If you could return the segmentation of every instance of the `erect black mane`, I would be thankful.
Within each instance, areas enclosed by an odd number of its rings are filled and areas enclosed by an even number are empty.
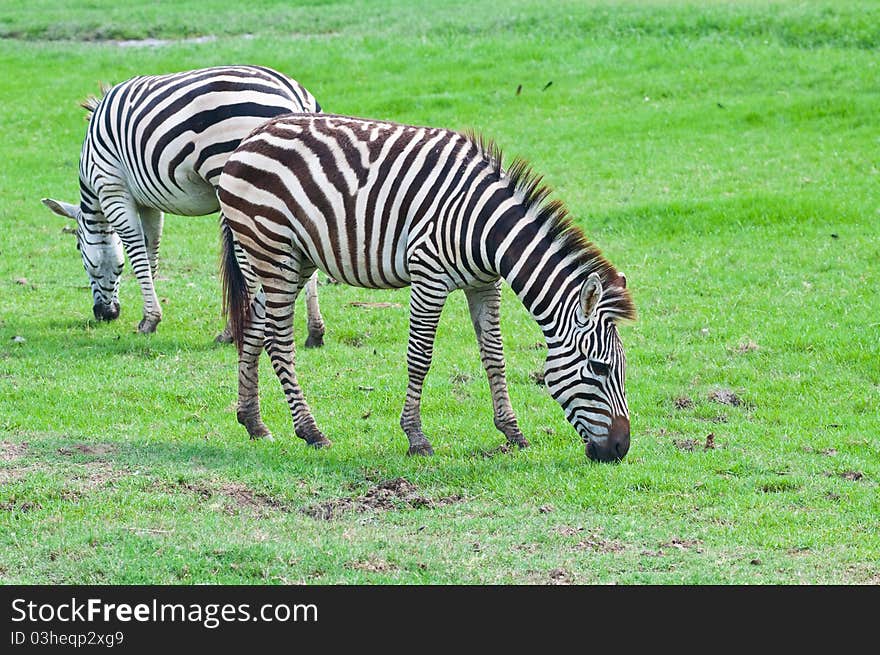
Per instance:
[[[588,239],[581,228],[575,223],[563,202],[557,199],[551,199],[552,189],[543,182],[543,177],[534,171],[528,161],[519,157],[515,158],[505,171],[502,166],[502,151],[494,141],[472,131],[463,133],[476,147],[501,179],[506,177],[516,193],[521,196],[524,209],[533,213],[539,223],[549,223],[548,235],[555,241],[561,241],[561,250],[575,254],[577,264],[586,274],[597,273],[602,281],[603,291],[602,304],[619,319],[636,320],[636,310],[629,290],[619,285],[619,272],[602,254],[598,247]]]

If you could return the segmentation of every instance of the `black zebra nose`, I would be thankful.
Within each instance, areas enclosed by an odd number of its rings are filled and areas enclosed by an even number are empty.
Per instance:
[[[591,439],[586,446],[586,454],[592,461],[609,462],[622,460],[628,451],[630,444],[630,425],[628,417],[614,417],[607,436],[603,440]]]
[[[109,304],[106,304],[99,301],[94,304],[93,309],[93,313],[96,319],[100,321],[111,321],[118,318],[120,311],[120,306],[118,302],[114,301]]]

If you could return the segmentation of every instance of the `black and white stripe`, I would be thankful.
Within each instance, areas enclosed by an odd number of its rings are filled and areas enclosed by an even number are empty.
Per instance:
[[[105,90],[101,99],[92,98],[82,104],[91,114],[80,157],[80,206],[45,199],[44,203],[57,213],[77,220],[78,245],[92,286],[95,318],[111,320],[119,315],[118,285],[124,261],[123,247],[143,292],[144,315],[138,331],[153,332],[163,315],[154,287],[164,212],[188,216],[202,216],[219,210],[215,187],[228,156],[245,136],[271,117],[289,113],[322,111],[314,97],[299,83],[272,69],[256,66],[226,66],[155,76],[139,76]],[[319,345],[323,328],[313,279],[308,292],[310,345]]]
[[[316,267],[347,284],[373,288],[411,286],[410,331],[407,352],[409,381],[401,422],[413,455],[433,452],[421,428],[420,403],[423,382],[431,361],[436,327],[447,295],[455,289],[464,289],[492,393],[495,423],[511,443],[526,446],[508,397],[499,320],[501,278],[507,281],[542,328],[548,344],[545,382],[586,444],[589,457],[605,461],[623,458],[629,445],[629,421],[624,389],[624,357],[615,322],[635,316],[625,280],[573,224],[560,202],[547,200],[549,192],[521,159],[503,170],[500,152],[493,144],[448,130],[330,115],[295,115],[271,120],[243,141],[226,163],[218,188],[226,239],[223,270],[230,324],[240,348],[238,416],[253,438],[270,435],[261,418],[257,396],[257,361],[265,346],[290,404],[296,434],[317,447],[330,443],[317,427],[295,377],[292,328],[294,299]]]

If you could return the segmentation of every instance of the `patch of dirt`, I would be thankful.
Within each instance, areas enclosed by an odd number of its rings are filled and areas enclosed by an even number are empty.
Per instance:
[[[605,553],[610,553],[625,551],[625,545],[617,541],[606,539],[599,534],[592,533],[580,541],[573,547],[577,550],[590,550],[594,552]]]
[[[505,442],[492,449],[485,451],[479,451],[483,458],[491,458],[499,454],[509,454],[512,450],[512,446],[507,442]]]
[[[708,395],[709,400],[711,401],[730,406],[740,406],[743,402],[739,396],[731,390],[722,388],[711,391]]]
[[[108,444],[89,444],[82,443],[67,447],[62,447],[58,449],[59,454],[70,456],[78,453],[90,455],[103,455],[115,452],[115,446]]]
[[[551,504],[546,504],[548,505],[543,505],[539,507],[538,511],[540,512],[538,513],[546,514],[551,513],[555,511],[555,507]]]
[[[9,462],[14,461],[22,457],[27,453],[28,447],[28,442],[22,442],[16,443],[2,441],[4,442],[0,442],[0,461]]]
[[[345,568],[369,572],[386,572],[399,570],[399,568],[395,565],[382,560],[368,560],[364,561],[358,561],[347,563]]]
[[[537,385],[542,386],[545,384],[545,376],[544,372],[539,370],[540,371],[534,371],[529,374],[529,379]]]
[[[822,449],[821,454],[827,456],[834,456],[836,455],[838,451],[836,449],[832,448],[827,448],[823,450]]]
[[[703,448],[707,450],[711,449],[715,449],[716,447],[715,441],[715,437],[714,433],[710,433],[706,436],[706,440]]]
[[[124,477],[127,473],[125,470],[118,469],[105,462],[97,461],[94,461],[83,464],[72,477],[78,482],[77,490],[71,492],[73,500],[83,493],[86,493],[96,488],[105,486],[109,483]]]
[[[736,347],[735,351],[739,354],[743,354],[756,351],[760,349],[759,345],[750,339],[741,343]]]
[[[152,38],[119,40],[106,40],[105,43],[111,44],[121,48],[126,48],[149,47],[154,48],[186,43],[195,44],[206,43],[215,41],[217,37],[213,35],[200,36],[178,39],[164,39]]]
[[[428,498],[419,494],[416,485],[402,477],[379,482],[360,496],[335,498],[318,504],[307,507],[301,510],[305,514],[319,520],[333,520],[348,511],[364,512],[373,511],[389,511],[398,509],[435,508],[465,501],[463,497],[457,494],[436,499]]]
[[[847,472],[840,473],[840,477],[850,481],[856,481],[861,480],[864,476],[862,472],[856,471],[845,471]]]
[[[42,509],[42,506],[38,503],[33,503],[29,501],[20,501],[12,500],[10,501],[0,502],[0,511],[16,512],[14,511],[23,512],[27,512]]]
[[[549,584],[554,585],[569,585],[573,583],[573,580],[571,574],[563,568],[557,568],[551,570],[548,575],[549,577]]]
[[[576,526],[578,527],[561,525],[555,527],[554,530],[556,533],[562,536],[573,536],[578,534],[584,531],[584,527]]]
[[[698,553],[702,553],[703,549],[700,547],[702,543],[699,539],[685,539],[674,537],[670,541],[660,544],[660,550],[672,548],[679,550],[694,550]]]
[[[349,302],[348,305],[354,307],[373,309],[403,308],[400,303],[392,302],[366,302],[357,301],[353,302]]]
[[[674,399],[673,404],[676,409],[688,409],[694,406],[692,399],[687,396],[681,396]]]
[[[370,337],[370,333],[362,333],[364,334],[350,335],[343,335],[339,336],[339,341],[351,347],[358,348],[362,347],[366,341]]]
[[[674,439],[673,443],[677,449],[684,451],[689,452],[693,451],[698,447],[699,443],[697,440],[691,439]]]
[[[255,492],[246,485],[238,482],[223,482],[218,485],[210,486],[201,482],[191,483],[182,481],[179,486],[205,500],[219,499],[224,505],[223,510],[226,514],[237,515],[243,511],[260,516],[266,516],[271,511],[277,511],[290,512],[289,507],[279,499],[260,493]]]

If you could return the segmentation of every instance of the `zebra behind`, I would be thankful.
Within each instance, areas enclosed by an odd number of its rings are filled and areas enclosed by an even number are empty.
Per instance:
[[[508,397],[499,320],[501,278],[506,281],[541,327],[548,347],[544,382],[585,444],[586,455],[593,460],[611,461],[623,458],[630,444],[629,416],[624,389],[625,359],[616,323],[636,316],[626,281],[590,242],[522,159],[503,169],[500,150],[491,142],[447,130],[324,114],[274,118],[245,139],[227,161],[217,189],[223,215],[224,253],[221,264],[228,320],[239,349],[238,419],[253,438],[272,436],[261,419],[258,395],[258,358],[264,346],[290,405],[296,435],[317,448],[331,443],[318,428],[298,384],[294,366],[293,311],[296,296],[316,267],[344,283],[367,288],[411,287],[409,336],[407,350],[408,386],[400,423],[409,441],[409,454],[432,454],[432,446],[422,430],[420,403],[423,383],[432,359],[435,330],[448,293],[463,288],[492,394],[495,424],[511,444],[527,446]]]
[[[79,170],[80,201],[78,206],[45,198],[42,202],[57,214],[77,220],[77,243],[91,286],[96,320],[115,320],[119,314],[118,281],[124,265],[123,247],[142,290],[144,316],[137,329],[142,333],[154,332],[163,315],[154,287],[165,212],[188,216],[208,215],[219,209],[215,188],[226,159],[244,137],[268,118],[292,112],[321,112],[318,102],[301,84],[276,71],[260,66],[223,66],[157,76],[138,76],[106,90],[100,99],[91,98],[81,105],[89,112],[89,124],[81,152]],[[317,301],[316,279],[308,284],[309,345],[321,345],[324,328]]]

